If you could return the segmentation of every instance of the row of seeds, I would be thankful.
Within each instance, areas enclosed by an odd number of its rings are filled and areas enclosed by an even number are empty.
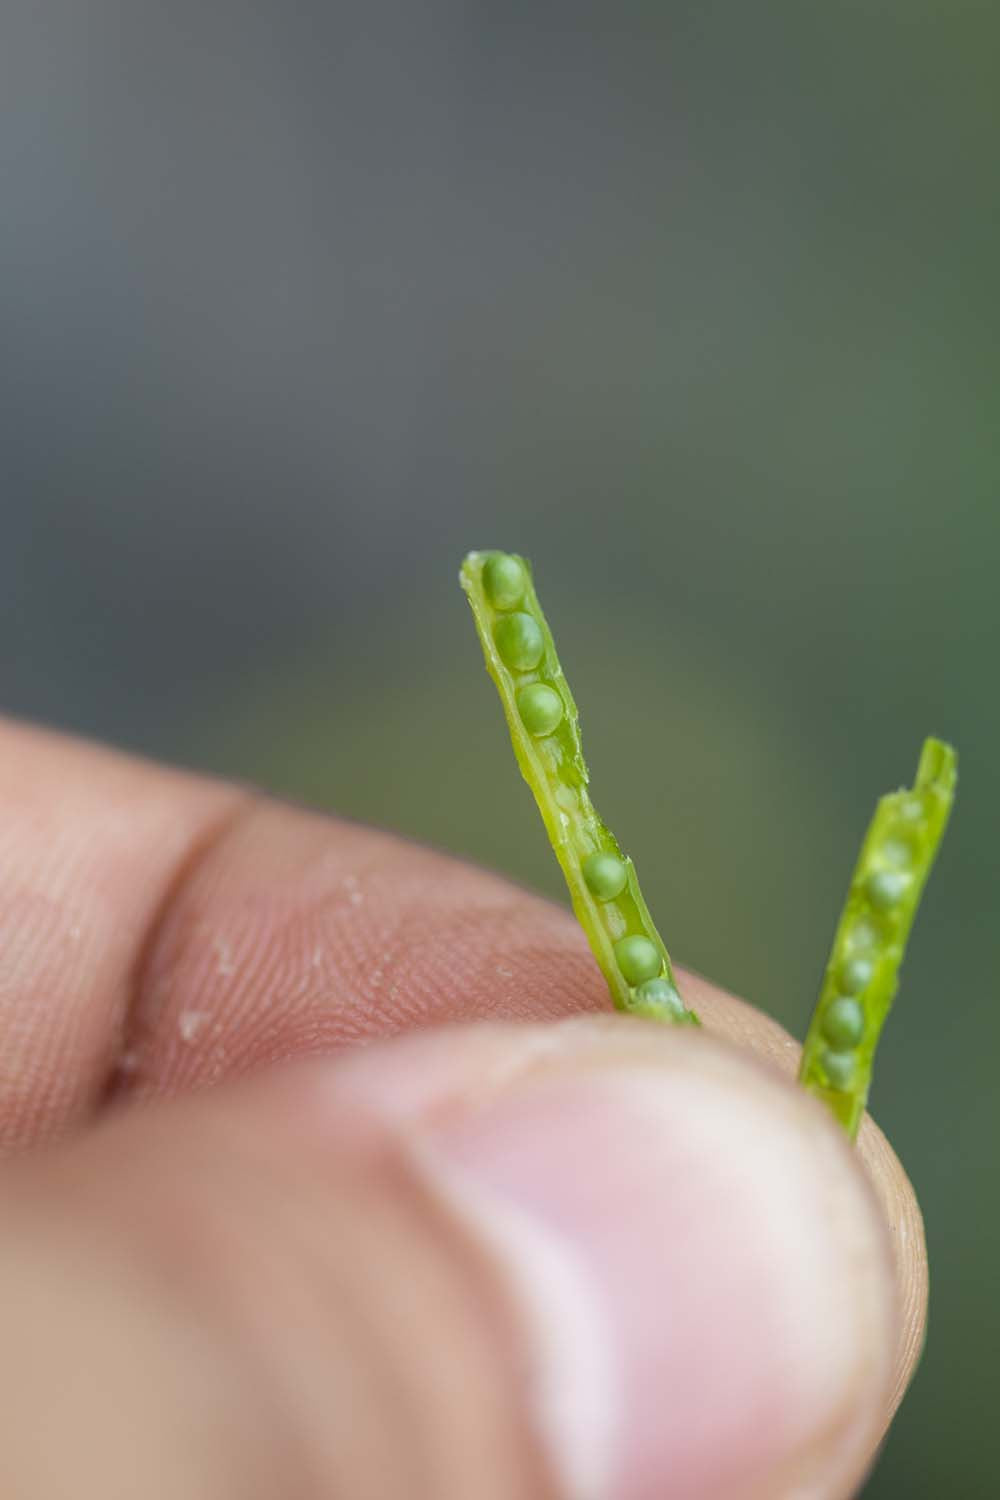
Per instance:
[[[925,743],[914,787],[881,798],[864,841],[826,971],[821,997],[805,1044],[801,1077],[810,1086],[829,1090],[842,1097],[838,1112],[853,1132],[864,1111],[875,1045],[894,996],[907,937],[950,811],[955,785],[955,755],[949,746],[932,739]]]
[[[482,566],[482,593],[497,615],[491,631],[496,652],[515,684],[515,703],[521,726],[534,741],[544,741],[561,729],[566,711],[563,695],[540,674],[546,652],[545,631],[529,610],[528,581],[523,562],[507,553],[491,553]],[[666,1019],[692,1019],[675,987],[661,946],[641,930],[620,934],[613,943],[614,961],[630,992],[630,1008]],[[580,840],[574,850],[586,888],[598,904],[611,909],[629,888],[629,865],[612,849],[579,847]],[[558,780],[560,757],[552,754],[545,762],[563,822],[570,825],[569,809],[577,807],[586,790]],[[612,933],[620,922],[620,912],[608,912],[607,925]],[[639,897],[632,917],[641,925],[642,915]]]

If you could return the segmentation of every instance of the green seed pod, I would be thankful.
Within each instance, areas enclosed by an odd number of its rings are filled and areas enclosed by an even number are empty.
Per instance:
[[[823,1035],[834,1049],[850,1049],[860,1042],[864,1029],[864,1017],[862,1007],[856,999],[846,996],[842,996],[832,1001],[825,1013],[822,1024]]]
[[[602,903],[616,899],[625,889],[627,882],[627,871],[625,863],[615,855],[599,851],[586,857],[582,863],[582,872],[588,888],[593,896]]]
[[[482,567],[482,583],[487,599],[497,610],[512,610],[523,600],[527,581],[525,571],[519,559],[507,554],[498,552],[490,555]]]
[[[623,976],[630,985],[638,985],[657,976],[661,967],[661,958],[656,946],[650,939],[640,935],[629,935],[615,943],[614,948],[615,957]]]
[[[924,743],[914,787],[881,798],[862,845],[803,1051],[799,1080],[827,1102],[852,1139],[856,1135],[868,1098],[875,1049],[893,999],[908,935],[953,803],[957,775],[955,750],[942,742],[930,738]],[[855,997],[864,992],[864,1007]]]
[[[533,735],[540,738],[552,734],[561,722],[563,715],[563,703],[558,693],[552,688],[542,683],[533,683],[521,689],[517,696],[517,704],[521,719],[526,729]]]
[[[461,567],[461,584],[468,597],[487,666],[499,692],[519,766],[534,795],[568,885],[574,909],[618,1008],[674,1023],[698,1024],[678,996],[668,954],[645,906],[633,868],[593,806],[588,793],[589,776],[580,739],[577,710],[532,583],[530,567],[522,557],[494,552],[469,554]],[[519,684],[518,673],[535,670],[543,663],[545,680]],[[651,981],[654,986],[643,1000],[632,988]]]
[[[529,671],[537,667],[544,653],[544,639],[539,626],[531,616],[523,612],[514,612],[500,618],[494,628],[494,639],[498,653],[506,666],[512,670]]]

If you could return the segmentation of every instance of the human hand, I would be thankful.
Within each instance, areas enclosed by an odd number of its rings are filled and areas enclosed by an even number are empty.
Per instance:
[[[879,1130],[866,1120],[854,1152],[818,1103],[790,1083],[799,1049],[773,1021],[690,974],[683,982],[704,1032],[602,1014],[607,992],[570,915],[485,873],[387,836],[15,725],[0,731],[0,1141],[11,1156],[0,1172],[0,1281],[6,1310],[0,1356],[0,1494],[13,1500],[309,1500],[344,1495],[356,1500],[635,1500],[849,1496],[859,1482],[914,1367],[923,1336],[927,1284],[921,1221],[909,1183]]]

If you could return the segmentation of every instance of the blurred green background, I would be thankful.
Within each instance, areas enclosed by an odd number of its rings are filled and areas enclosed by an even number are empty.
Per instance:
[[[995,1359],[1000,1340],[997,1063],[1000,1011],[993,991],[998,823],[998,204],[1000,6],[968,0],[852,0],[824,7],[791,3],[366,4],[12,0],[0,22],[0,439],[3,451],[0,691],[5,709],[244,777],[466,854],[564,899],[533,805],[518,777],[456,577],[462,553],[495,545],[528,553],[582,713],[597,802],[636,860],[651,906],[680,959],[750,998],[802,1036],[858,841],[877,795],[911,777],[925,732],[955,740],[962,754],[959,805],[919,921],[872,1101],[920,1191],[926,1215],[934,1290],[928,1351],[865,1496],[993,1495]]]

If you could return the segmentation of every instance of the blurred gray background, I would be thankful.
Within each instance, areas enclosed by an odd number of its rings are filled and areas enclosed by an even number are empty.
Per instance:
[[[639,865],[648,898],[677,955],[803,1032],[856,847],[877,795],[911,776],[925,732],[951,737],[962,751],[960,803],[920,919],[872,1101],[922,1193],[934,1289],[928,1351],[866,1496],[993,1495],[995,1363],[1000,1332],[996,961],[998,550],[999,6],[970,0],[569,4],[171,0],[7,0],[0,12],[0,701],[6,710],[244,777],[478,858],[562,899],[557,870],[512,757],[456,578],[468,548],[501,546],[529,553],[581,709],[598,804]]]

